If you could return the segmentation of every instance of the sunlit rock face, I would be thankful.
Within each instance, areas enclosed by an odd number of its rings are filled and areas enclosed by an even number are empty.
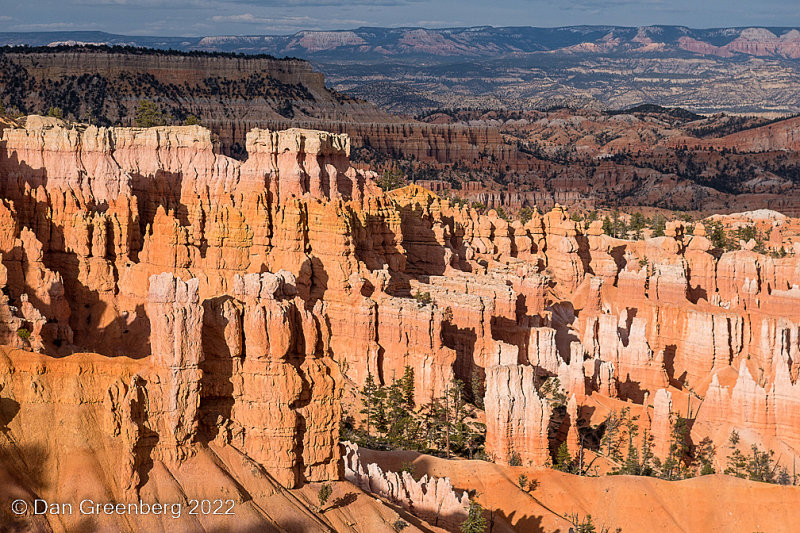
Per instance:
[[[79,490],[118,498],[161,490],[167,478],[174,493],[201,490],[186,466],[241,482],[230,492],[245,500],[251,476],[268,479],[273,492],[342,476],[339,432],[345,393],[353,397],[370,377],[384,385],[413,369],[417,406],[442,397],[457,379],[464,383],[466,397],[485,407],[486,453],[497,462],[538,466],[551,462],[562,441],[573,451],[581,445],[576,424],[591,409],[626,402],[643,410],[639,422],[651,432],[658,454],[664,454],[677,411],[690,417],[693,442],[741,430],[747,441],[779,449],[792,458],[800,445],[798,374],[800,367],[800,264],[794,255],[771,257],[750,250],[716,253],[702,235],[689,236],[678,223],[669,226],[664,237],[635,241],[614,239],[574,221],[561,206],[523,224],[452,203],[414,185],[386,193],[374,185],[373,174],[350,166],[348,137],[312,130],[252,131],[247,135],[248,159],[242,162],[217,153],[208,131],[200,127],[126,128],[69,128],[53,118],[29,117],[26,128],[5,128],[0,136],[0,286],[0,401],[11,407],[0,421],[5,432],[26,445],[8,467],[18,474],[36,449],[59,445],[47,461],[96,461],[95,479]],[[57,491],[76,475],[68,468],[56,469],[35,482],[21,474],[20,490]],[[28,427],[50,428],[52,432],[32,437]],[[409,495],[424,489],[400,479]]]

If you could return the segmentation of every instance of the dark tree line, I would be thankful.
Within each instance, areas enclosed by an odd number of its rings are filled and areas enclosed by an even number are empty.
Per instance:
[[[368,447],[410,449],[449,457],[456,455],[472,458],[481,456],[485,434],[485,426],[475,421],[470,415],[475,408],[467,403],[463,385],[458,379],[449,383],[443,394],[422,405],[416,405],[413,368],[406,366],[402,376],[387,385],[378,385],[373,374],[368,373],[364,387],[360,390],[361,402],[360,409],[361,423],[357,425],[353,417],[345,415],[343,422],[343,437]]]

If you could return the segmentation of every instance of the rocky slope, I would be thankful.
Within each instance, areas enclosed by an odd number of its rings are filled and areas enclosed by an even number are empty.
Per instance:
[[[406,160],[400,166],[421,184],[443,193],[511,211],[536,205],[550,207],[555,203],[586,208],[650,206],[708,214],[773,208],[796,217],[800,212],[794,200],[800,179],[800,161],[797,148],[798,119],[769,120],[753,117],[701,116],[676,107],[639,106],[627,110],[610,112],[566,109],[521,112],[503,111],[442,111],[429,114],[422,119],[428,123],[496,128],[510,149],[503,157],[484,156],[476,160],[461,160],[469,171],[434,162]]]
[[[67,118],[100,125],[134,125],[138,103],[145,98],[156,102],[168,123],[181,124],[189,116],[195,116],[216,135],[224,154],[245,158],[246,133],[255,128],[282,129],[299,126],[349,134],[356,146],[367,146],[384,154],[401,152],[424,160],[473,159],[483,152],[499,155],[505,148],[497,131],[491,128],[469,128],[459,125],[430,125],[390,115],[373,105],[327,89],[322,74],[313,71],[310,64],[302,60],[224,54],[184,53],[118,47],[114,48],[72,46],[53,48],[13,48],[0,51],[0,101],[7,109],[30,113],[45,113],[52,107],[58,107]]]
[[[535,469],[525,466],[504,466],[478,461],[451,461],[412,452],[379,452],[362,450],[362,463],[368,462],[375,468],[397,471],[404,464],[413,464],[419,475],[432,476],[447,475],[456,486],[473,486],[484,496],[482,503],[490,512],[494,532],[569,531],[572,524],[564,519],[565,515],[591,516],[597,529],[604,527],[611,531],[645,531],[657,523],[659,531],[705,531],[717,533],[728,531],[781,531],[800,517],[795,508],[788,509],[784,502],[793,501],[800,489],[796,487],[782,487],[736,479],[729,476],[713,475],[677,482],[631,476],[580,477],[549,469]],[[536,488],[528,492],[520,488],[517,481],[521,474],[535,480]]]
[[[800,356],[800,267],[794,225],[776,220],[774,239],[791,250],[780,259],[745,249],[724,253],[713,250],[700,225],[688,236],[680,223],[669,224],[666,237],[627,242],[602,235],[598,222],[585,231],[560,207],[522,224],[454,205],[414,185],[385,195],[372,183],[373,175],[349,165],[349,137],[312,130],[249,131],[246,162],[217,154],[209,131],[198,126],[150,128],[67,128],[58,120],[29,116],[25,128],[4,128],[0,134],[0,252],[2,256],[0,310],[0,414],[6,496],[128,501],[160,499],[183,502],[204,497],[232,499],[244,517],[233,525],[214,515],[180,522],[179,530],[355,530],[346,513],[382,532],[400,517],[423,529],[440,519],[418,481],[376,472],[376,483],[348,477],[399,508],[361,499],[319,513],[314,502],[314,483],[343,478],[339,435],[343,394],[353,395],[371,375],[383,384],[413,368],[417,405],[444,394],[454,377],[472,385],[477,374],[485,387],[486,451],[494,461],[536,467],[551,461],[563,441],[574,447],[585,412],[595,425],[609,412],[631,405],[656,440],[665,441],[678,414],[691,419],[691,443],[710,437],[721,446],[733,428],[745,442],[776,450],[783,465],[790,465],[800,450],[798,363]],[[124,530],[176,528],[167,518],[60,516],[22,523],[65,532],[81,526]],[[557,376],[570,403],[566,410],[552,408],[541,384]],[[448,504],[464,503],[460,493],[447,498]],[[415,518],[402,509],[426,509]]]
[[[0,33],[0,45],[61,46],[76,44],[128,45],[188,51],[227,52],[298,57],[312,61],[340,91],[367,99],[391,111],[412,114],[436,108],[513,109],[547,108],[556,105],[602,109],[620,109],[643,103],[688,107],[699,112],[780,114],[800,112],[796,90],[800,52],[800,32],[793,27],[696,29],[672,26],[619,27],[615,26],[587,26],[552,28],[486,26],[469,28],[361,28],[339,31],[304,31],[291,35],[211,36],[188,38],[124,36],[95,32]]]
[[[0,56],[0,97],[6,108],[28,113],[46,113],[50,107],[59,107],[66,116],[102,125],[118,124],[133,125],[140,100],[150,99],[156,102],[168,123],[181,123],[190,115],[197,117],[216,133],[226,154],[243,155],[246,132],[257,127],[265,127],[275,120],[287,127],[288,119],[312,121],[330,125],[344,120],[352,122],[394,122],[392,118],[374,106],[328,90],[320,73],[313,72],[310,64],[302,60],[252,56],[194,54],[125,48],[68,47],[63,49],[6,49]]]
[[[769,122],[765,119],[718,116],[705,117],[684,111],[645,106],[622,112],[555,109],[551,111],[453,111],[428,113],[419,120],[389,114],[373,105],[327,89],[322,75],[300,60],[218,54],[163,52],[146,49],[68,46],[32,49],[14,48],[0,52],[0,100],[7,110],[43,113],[56,106],[69,120],[97,124],[133,125],[140,100],[152,99],[164,114],[167,124],[179,124],[194,116],[211,130],[221,152],[243,160],[246,156],[246,133],[255,127],[276,130],[299,127],[349,134],[355,160],[380,171],[401,169],[408,180],[418,180],[431,189],[454,187],[458,196],[490,206],[516,210],[522,207],[563,205],[584,207],[625,205],[722,212],[771,208],[798,215],[795,192],[800,175],[796,149],[797,119]]]

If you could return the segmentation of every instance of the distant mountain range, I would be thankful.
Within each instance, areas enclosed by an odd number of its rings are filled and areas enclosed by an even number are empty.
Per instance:
[[[439,57],[484,58],[510,54],[560,51],[572,53],[600,52],[671,53],[677,52],[722,57],[749,56],[800,59],[800,31],[792,27],[767,27],[696,29],[679,26],[655,26],[633,27],[609,26],[571,26],[556,28],[482,26],[478,27],[433,29],[421,28],[390,28],[364,27],[351,30],[327,31],[303,31],[290,35],[274,35],[175,37],[131,36],[94,31],[0,33],[0,45],[42,45],[87,43],[165,48],[188,51],[195,50],[231,52],[251,54],[260,53],[281,56],[287,55],[316,60],[357,61],[378,61],[395,58]]]
[[[621,27],[615,26],[576,26],[553,28],[483,26],[468,28],[362,28],[338,31],[303,31],[290,35],[166,37],[116,35],[102,32],[52,32],[0,33],[0,45],[54,46],[68,44],[127,45],[162,49],[290,56],[310,60],[335,89],[373,102],[390,111],[414,115],[441,108],[507,109],[535,109],[559,106],[620,109],[643,103],[683,107],[695,112],[779,115],[800,112],[800,29],[792,27],[765,27],[698,29],[676,26]]]

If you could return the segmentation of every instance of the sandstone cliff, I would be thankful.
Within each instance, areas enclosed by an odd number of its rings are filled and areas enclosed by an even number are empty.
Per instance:
[[[562,441],[575,450],[583,412],[602,415],[628,404],[643,412],[656,397],[650,428],[662,454],[674,412],[692,418],[692,441],[740,429],[751,442],[779,449],[791,460],[800,453],[800,425],[793,414],[798,403],[800,266],[795,255],[779,258],[744,250],[719,254],[702,235],[688,236],[679,223],[669,225],[665,237],[636,241],[613,239],[576,224],[562,207],[511,225],[491,211],[484,216],[413,185],[385,195],[372,183],[372,174],[349,165],[347,136],[309,130],[251,131],[247,136],[249,158],[243,162],[216,153],[208,131],[198,127],[68,129],[55,120],[29,119],[26,128],[5,128],[0,136],[0,282],[0,340],[6,345],[0,378],[4,436],[17,450],[5,460],[22,490],[55,495],[78,473],[55,469],[37,480],[24,473],[39,449],[53,446],[46,438],[29,436],[26,427],[52,427],[64,443],[52,460],[81,449],[79,460],[118,465],[95,489],[119,499],[132,494],[152,494],[174,477],[173,492],[193,486],[192,474],[207,468],[230,473],[237,482],[230,493],[256,507],[289,496],[285,489],[340,478],[339,428],[344,394],[353,397],[369,375],[386,385],[412,367],[418,406],[445,393],[454,378],[468,384],[473,399],[484,390],[487,452],[503,464],[516,459],[533,468],[552,461]],[[272,493],[253,496],[257,481],[236,468],[268,481]],[[551,384],[556,377],[566,404],[566,421]],[[401,483],[408,493],[428,490],[393,479],[384,492]],[[31,425],[46,410],[45,426]]]

